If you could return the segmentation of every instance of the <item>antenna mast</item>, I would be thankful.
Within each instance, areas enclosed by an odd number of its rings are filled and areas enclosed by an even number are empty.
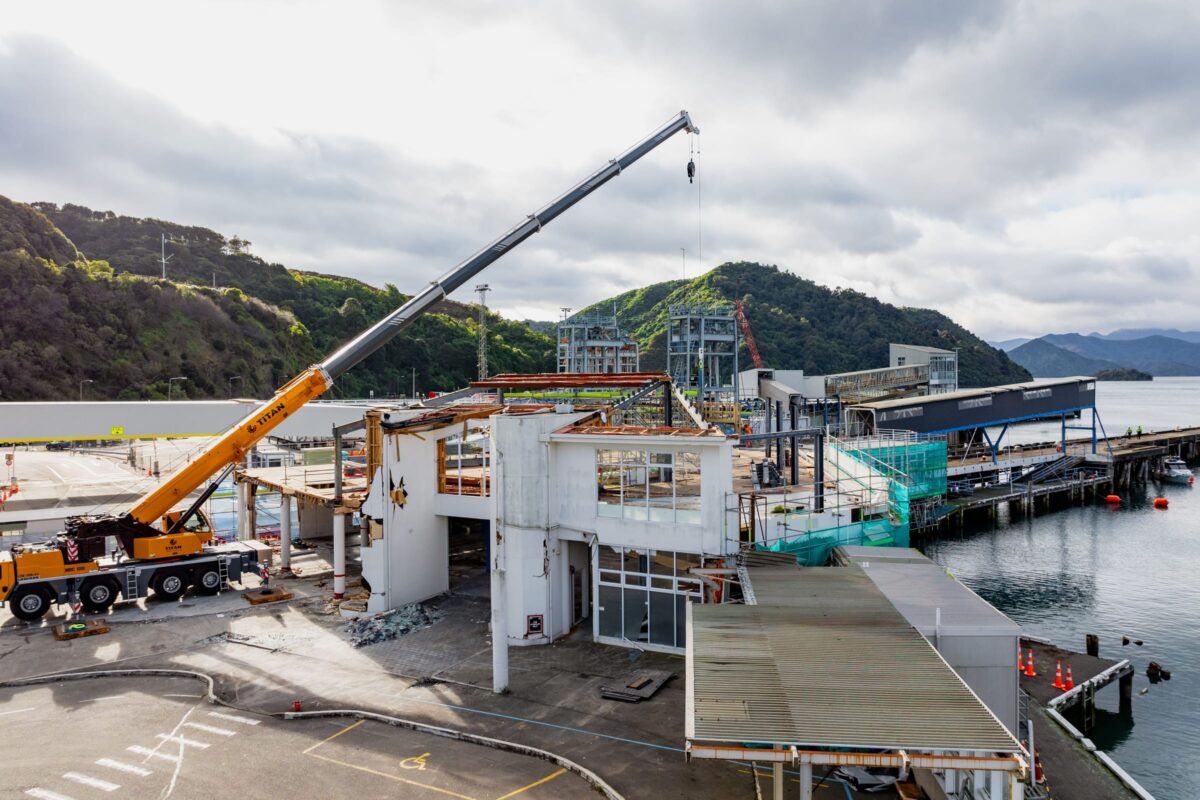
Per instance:
[[[478,333],[479,337],[478,346],[478,364],[479,380],[484,380],[488,377],[487,348],[486,293],[491,290],[488,284],[476,284],[475,290],[479,295],[479,304]]]

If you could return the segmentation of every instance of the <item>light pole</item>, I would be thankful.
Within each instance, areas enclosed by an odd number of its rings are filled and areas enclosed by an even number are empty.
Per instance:
[[[171,395],[173,387],[173,383],[176,381],[181,381],[189,379],[185,376],[177,376],[169,379],[168,400],[169,402],[171,399]]]
[[[233,376],[228,379],[229,387],[229,395],[231,399],[234,397],[233,390],[233,385],[234,381],[238,381],[242,380],[242,376]]]
[[[161,252],[162,274],[162,278],[166,280],[166,264],[174,255],[167,256],[165,252],[165,244],[167,240],[164,232],[160,234],[161,240]]]
[[[416,400],[416,371],[414,366],[412,369],[412,392],[411,399]]]
[[[79,398],[80,402],[83,402],[84,396],[84,385],[94,383],[94,380],[90,379],[85,379],[80,381],[79,388]]]

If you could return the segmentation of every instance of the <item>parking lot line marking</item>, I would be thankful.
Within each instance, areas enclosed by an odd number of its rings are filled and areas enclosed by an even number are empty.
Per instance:
[[[357,721],[347,726],[325,739],[311,746],[301,753],[305,755],[309,754],[318,747],[336,738],[362,724],[366,721],[362,718]]]
[[[155,736],[166,741],[177,742],[183,745],[200,749],[207,749],[211,744],[203,742],[189,739],[179,735],[166,734],[160,733]]]
[[[108,792],[114,791],[120,788],[120,785],[84,774],[72,771],[62,774],[63,778],[97,789]]]
[[[184,722],[184,726],[196,729],[205,732],[228,737],[235,736],[237,732],[226,729],[195,722]]]
[[[319,754],[305,751],[307,755],[329,762],[389,779],[409,785],[415,786],[462,800],[476,800],[474,798],[434,786],[410,780],[394,775]]]
[[[161,753],[156,750],[152,750],[138,745],[134,745],[126,748],[129,751],[140,755],[144,755],[148,757],[156,757],[173,763],[177,763],[181,760],[177,756],[166,753]]]
[[[546,776],[541,779],[502,796],[496,800],[506,800],[552,780],[566,772],[566,768],[562,768],[557,771]]]
[[[36,707],[31,707],[27,708],[23,708],[0,712],[0,716],[27,712],[31,711],[36,710]]]
[[[261,724],[259,720],[249,718],[231,714],[214,711],[210,711],[208,716],[211,716],[226,720],[254,726]]]
[[[106,758],[96,760],[95,764],[112,769],[137,775],[143,777],[151,775],[152,771],[141,767],[123,763],[114,759]]]
[[[199,698],[204,696],[202,695],[193,694],[177,693],[170,693],[168,694],[163,694],[162,697],[183,698]]]
[[[43,800],[75,800],[70,797],[35,787],[25,791],[26,795]]]

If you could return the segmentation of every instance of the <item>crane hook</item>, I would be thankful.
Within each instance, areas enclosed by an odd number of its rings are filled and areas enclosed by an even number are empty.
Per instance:
[[[687,175],[689,179],[689,183],[693,183],[693,180],[696,173],[696,167],[694,159],[690,159],[687,165]]]

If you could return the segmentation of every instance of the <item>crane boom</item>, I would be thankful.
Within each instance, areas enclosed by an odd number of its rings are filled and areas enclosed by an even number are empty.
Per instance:
[[[81,539],[111,534],[124,537],[162,533],[152,527],[166,513],[223,468],[238,463],[253,446],[304,404],[324,393],[338,377],[376,351],[442,299],[546,225],[681,130],[699,134],[687,111],[682,111],[669,122],[477,252],[411,297],[408,301],[316,365],[310,367],[278,390],[275,395],[202,451],[194,460],[136,503],[125,517],[79,517],[68,522],[69,532]]]
[[[764,365],[751,329],[742,304],[741,300],[735,300],[736,314],[738,322],[752,359],[755,368],[762,369]]]

